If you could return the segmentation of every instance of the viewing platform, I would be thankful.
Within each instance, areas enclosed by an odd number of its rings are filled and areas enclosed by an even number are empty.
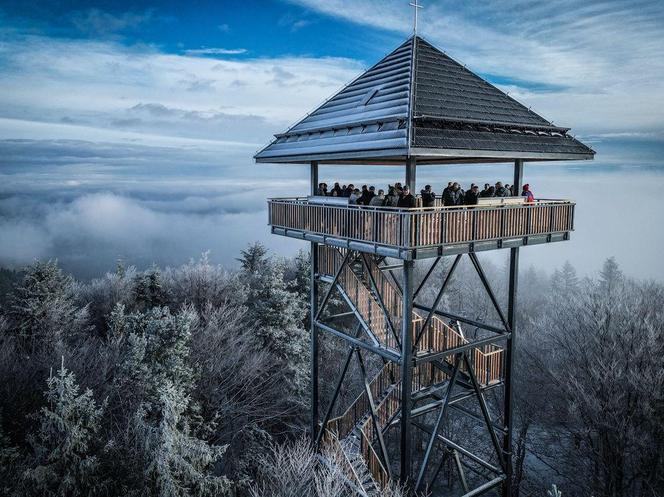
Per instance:
[[[538,200],[527,204],[522,197],[484,198],[475,206],[399,208],[349,205],[346,198],[309,196],[300,198],[273,198],[268,200],[269,223],[273,234],[399,259],[410,260],[554,242],[568,240],[574,228],[574,202],[567,200]]]

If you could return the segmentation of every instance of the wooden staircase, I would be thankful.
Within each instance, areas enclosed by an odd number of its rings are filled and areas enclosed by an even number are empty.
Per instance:
[[[402,309],[402,295],[396,284],[388,278],[372,258],[360,256],[360,260],[344,266],[337,279],[337,288],[365,328],[380,345],[399,353]],[[351,404],[342,415],[330,420],[326,427],[325,439],[328,443],[335,444],[344,456],[344,469],[350,481],[367,497],[377,495],[389,483],[391,472],[374,448],[377,438],[368,395],[365,389]],[[369,386],[375,405],[379,429],[384,429],[400,411],[401,393],[401,372],[398,364],[389,361],[372,379]],[[443,351],[468,343],[467,339],[437,316],[433,316],[415,351],[416,355]],[[474,348],[471,353],[472,363],[479,383],[484,387],[502,380],[503,349],[490,345]],[[447,372],[429,362],[422,362],[414,368],[412,378],[412,394],[443,385],[449,378]],[[321,280],[332,282],[343,262],[346,254],[336,248],[319,245],[319,276]],[[419,313],[413,312],[413,344],[425,321]],[[450,365],[453,357],[447,357]],[[387,310],[388,318],[382,307]]]

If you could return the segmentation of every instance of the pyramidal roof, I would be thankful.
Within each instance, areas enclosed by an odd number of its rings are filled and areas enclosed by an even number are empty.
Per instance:
[[[415,158],[418,163],[474,162],[506,161],[515,159],[540,160],[567,160],[592,159],[595,152],[568,134],[569,129],[557,127],[452,59],[420,37],[415,35],[408,40],[285,132],[275,135],[275,139],[255,155],[256,162],[289,163],[307,162],[403,164],[407,158]]]

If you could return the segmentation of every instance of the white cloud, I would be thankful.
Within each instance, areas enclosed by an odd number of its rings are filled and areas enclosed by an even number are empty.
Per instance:
[[[191,55],[235,55],[244,54],[248,51],[243,48],[234,49],[218,48],[201,48],[199,49],[194,49],[186,50],[184,54]]]
[[[0,48],[0,63],[3,67],[3,76],[0,80],[0,118],[22,120],[15,133],[10,126],[2,126],[2,137],[24,136],[31,121],[40,137],[47,138],[49,125],[56,136],[66,129],[62,123],[77,124],[80,139],[88,139],[98,134],[93,129],[121,128],[122,132],[164,136],[170,138],[195,138],[225,142],[243,142],[256,148],[270,139],[272,133],[280,131],[354,77],[361,69],[359,62],[341,58],[288,57],[229,60],[163,53],[151,47],[126,47],[116,43],[30,36],[6,41]],[[131,109],[144,104],[160,105],[168,109],[177,109],[179,118],[171,117],[156,124],[157,116],[132,122]],[[197,131],[191,122],[199,118]],[[242,125],[248,120],[253,120],[253,126]],[[227,123],[225,129],[221,123],[225,115]],[[247,134],[238,133],[243,126]]]
[[[562,125],[569,125],[583,132],[618,131],[664,127],[664,29],[664,2],[657,0],[609,2],[599,1],[555,0],[537,3],[525,0],[508,0],[497,2],[456,2],[446,0],[438,2],[428,2],[420,12],[419,30],[421,34],[476,72],[552,85],[561,85],[564,89],[544,92],[529,91],[526,85],[511,93],[538,112]],[[295,3],[334,17],[407,35],[412,31],[412,8],[400,0],[291,0]],[[499,85],[506,89],[515,89],[509,85]]]

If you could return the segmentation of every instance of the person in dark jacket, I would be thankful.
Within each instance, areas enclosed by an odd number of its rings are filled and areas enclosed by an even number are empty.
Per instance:
[[[462,204],[461,198],[460,186],[458,183],[454,182],[451,187],[446,189],[443,198],[443,202],[444,206],[454,206]]]
[[[479,196],[482,198],[485,198],[493,196],[491,192],[491,188],[493,188],[488,183],[484,185],[484,190],[481,191]]]
[[[367,185],[362,185],[361,190],[361,195],[357,203],[360,205],[368,205],[368,201],[369,191]]]
[[[495,196],[498,197],[503,197],[507,196],[507,191],[503,185],[500,181],[496,183],[495,188]]]
[[[353,192],[355,188],[353,184],[349,184],[344,191],[344,197],[350,197],[350,196]]]
[[[479,197],[479,187],[473,184],[470,189],[466,193],[464,199],[464,205],[477,205]]]
[[[342,190],[338,182],[335,182],[333,187],[330,193],[333,196],[342,196]]]
[[[436,195],[431,189],[431,185],[426,185],[425,188],[421,191],[422,203],[423,207],[433,207],[435,203]]]
[[[366,203],[363,205],[370,205],[371,201],[376,195],[375,191],[375,187],[373,185],[369,187],[368,193],[366,197]]]
[[[448,182],[447,187],[444,188],[442,193],[442,197],[444,198],[447,192],[452,189],[453,182],[449,181],[451,182]]]
[[[402,194],[399,199],[398,203],[398,207],[403,208],[413,208],[416,206],[415,197],[411,194],[408,186],[407,185],[403,187]]]

